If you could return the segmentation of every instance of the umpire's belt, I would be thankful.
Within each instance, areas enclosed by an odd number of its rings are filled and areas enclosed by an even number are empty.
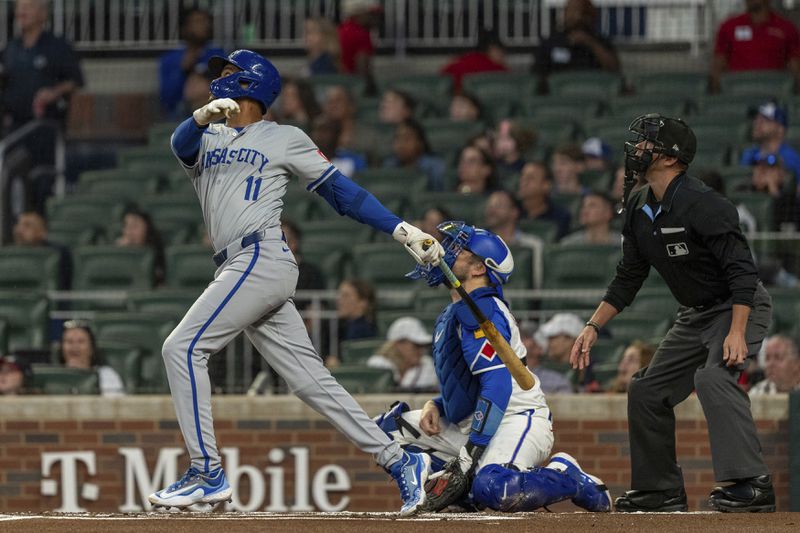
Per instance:
[[[279,227],[257,231],[245,236],[240,241],[235,241],[214,255],[212,259],[219,268],[228,258],[233,256],[242,250],[255,243],[266,239],[269,237],[279,238],[285,241],[283,234]]]
[[[699,312],[703,312],[710,309],[715,306],[725,302],[732,297],[729,295],[724,297],[719,297],[713,300],[702,305],[697,306],[693,306],[692,309]]]

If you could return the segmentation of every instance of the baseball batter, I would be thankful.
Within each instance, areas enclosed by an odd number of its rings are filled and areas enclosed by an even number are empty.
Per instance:
[[[212,506],[230,499],[231,489],[223,471],[213,429],[207,360],[242,331],[298,397],[324,416],[363,451],[371,453],[398,483],[403,501],[402,514],[413,514],[425,500],[424,486],[430,461],[427,455],[407,452],[386,436],[330,374],[315,351],[292,300],[298,276],[297,263],[286,244],[279,226],[283,197],[291,176],[297,176],[310,192],[318,193],[338,212],[394,236],[420,264],[437,263],[444,252],[438,242],[422,247],[432,237],[398,218],[366,191],[341,174],[300,129],[262,120],[262,116],[280,93],[280,74],[270,62],[252,51],[239,50],[226,57],[213,57],[209,62],[210,71],[218,77],[209,86],[214,99],[178,126],[171,140],[172,149],[194,184],[213,246],[217,251],[213,258],[218,267],[213,280],[164,343],[163,356],[179,425],[191,459],[191,466],[179,481],[148,497],[154,506],[180,509]],[[225,125],[211,122],[227,119]]]
[[[375,419],[382,429],[406,449],[431,455],[433,474],[428,484],[424,511],[439,511],[453,504],[504,511],[529,511],[569,498],[577,505],[591,511],[610,511],[610,495],[600,480],[583,472],[575,459],[564,453],[553,455],[546,467],[536,467],[548,459],[553,445],[552,418],[538,381],[528,392],[520,388],[483,334],[476,319],[455,290],[451,290],[453,302],[439,316],[435,324],[433,346],[436,373],[441,385],[441,395],[426,403],[422,410],[410,411],[406,403],[395,403],[390,411]],[[440,224],[446,254],[444,259],[470,296],[520,357],[527,355],[515,321],[503,297],[502,287],[508,280],[514,268],[512,253],[501,238],[486,230],[453,221]],[[425,279],[431,287],[446,281],[440,267],[428,265],[418,267],[409,277]]]

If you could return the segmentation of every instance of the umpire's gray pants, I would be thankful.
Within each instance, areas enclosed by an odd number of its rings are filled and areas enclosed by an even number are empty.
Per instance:
[[[681,470],[676,460],[674,407],[685,399],[695,388],[707,421],[715,479],[722,481],[753,477],[769,473],[761,455],[761,448],[752,417],[748,395],[736,384],[741,369],[727,367],[723,360],[723,343],[731,324],[733,302],[729,300],[704,310],[681,307],[676,321],[658,348],[650,365],[635,375],[628,390],[628,414],[632,477],[631,488],[635,490],[665,490],[683,486]],[[749,317],[745,336],[750,356],[757,355],[770,323],[772,314],[771,298],[760,282],[754,296],[754,307]]]

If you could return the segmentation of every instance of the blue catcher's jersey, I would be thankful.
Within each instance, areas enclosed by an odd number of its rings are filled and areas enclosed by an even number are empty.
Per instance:
[[[484,336],[468,307],[462,300],[448,306],[437,319],[434,329],[433,353],[437,376],[441,385],[441,399],[437,401],[444,411],[444,416],[449,422],[458,424],[475,413],[479,398],[486,396],[487,382],[497,376],[496,371],[508,375],[508,380],[495,380],[489,400],[497,404],[507,402],[504,408],[506,414],[516,413],[548,407],[537,378],[532,389],[525,391],[511,378],[507,369]],[[509,343],[513,350],[522,358],[527,352],[521,341],[517,325],[506,304],[500,297],[496,288],[483,286],[470,293],[474,301]]]

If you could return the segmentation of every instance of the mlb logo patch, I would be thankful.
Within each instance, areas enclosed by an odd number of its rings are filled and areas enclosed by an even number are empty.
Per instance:
[[[492,361],[494,358],[496,353],[494,349],[491,345],[487,339],[483,344],[479,351],[479,355],[484,358],[488,361]]]
[[[675,257],[684,256],[689,254],[689,252],[687,244],[683,242],[678,242],[680,243],[667,244],[667,250],[669,257]]]

